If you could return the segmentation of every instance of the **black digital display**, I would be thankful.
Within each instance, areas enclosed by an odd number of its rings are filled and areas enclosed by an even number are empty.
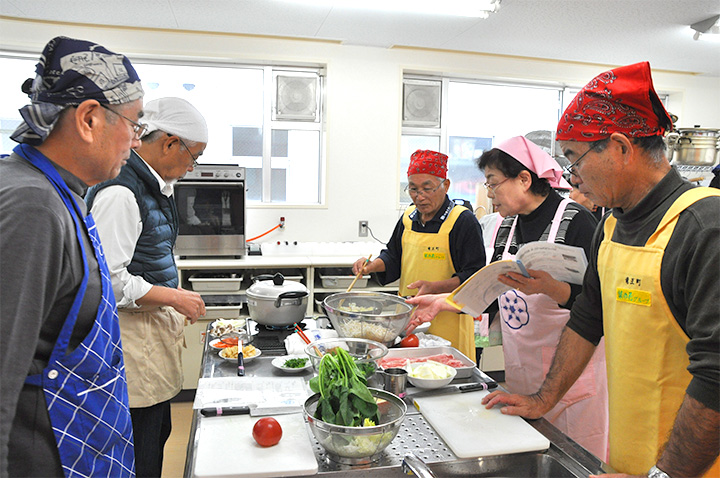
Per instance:
[[[210,177],[210,178],[214,177],[214,173],[212,172],[201,172],[200,175],[202,177]]]

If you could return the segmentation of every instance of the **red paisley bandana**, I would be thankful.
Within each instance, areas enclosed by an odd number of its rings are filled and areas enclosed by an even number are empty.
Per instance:
[[[654,89],[651,76],[650,66],[648,61],[618,68],[602,73],[589,82],[575,97],[563,114],[557,126],[556,140],[592,141],[604,138],[615,132],[622,133],[630,137],[641,137],[661,135],[672,125],[672,120],[662,104]]]
[[[411,155],[411,159],[407,174],[409,176],[416,174],[429,174],[439,178],[447,179],[447,166],[448,156],[438,152],[427,150],[418,150]]]

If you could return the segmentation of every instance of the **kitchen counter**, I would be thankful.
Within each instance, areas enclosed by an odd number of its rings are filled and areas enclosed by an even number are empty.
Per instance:
[[[529,468],[518,469],[516,475],[506,474],[505,468],[491,468],[493,473],[501,472],[505,476],[569,476],[579,477],[597,473],[608,473],[612,469],[585,450],[544,419],[527,422],[551,441],[550,449],[545,452],[521,453],[496,457],[466,460],[458,459],[432,427],[412,404],[412,395],[419,390],[409,386],[406,401],[409,405],[405,419],[398,434],[379,460],[370,465],[358,466],[345,465],[330,461],[324,450],[315,439],[306,422],[307,433],[318,464],[318,474],[324,476],[358,478],[376,476],[378,471],[382,471],[384,476],[407,476],[402,470],[403,459],[406,453],[413,453],[443,476],[482,475],[483,466],[516,467],[532,462]],[[276,369],[271,364],[273,357],[260,356],[245,365],[246,377],[301,377],[308,381],[314,374],[312,369],[290,375]],[[218,352],[205,346],[200,377],[236,377],[236,367],[218,356]],[[194,410],[185,466],[185,477],[193,477],[198,441],[197,433],[202,417],[198,410]],[[488,377],[476,368],[470,378],[456,379],[453,384],[488,381]],[[548,475],[542,464],[549,466],[561,466],[563,475],[553,474]]]

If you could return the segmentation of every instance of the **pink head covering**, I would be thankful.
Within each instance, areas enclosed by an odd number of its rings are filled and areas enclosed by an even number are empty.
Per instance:
[[[554,159],[533,142],[522,136],[517,136],[500,143],[496,148],[508,154],[532,171],[539,177],[547,179],[552,188],[564,188],[570,185],[562,179],[562,169]]]

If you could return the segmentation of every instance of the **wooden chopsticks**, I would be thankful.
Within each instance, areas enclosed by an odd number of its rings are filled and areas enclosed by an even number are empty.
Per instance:
[[[356,275],[354,279],[347,289],[346,292],[350,292],[353,287],[357,281],[363,274],[363,269],[369,262],[372,256],[372,254],[370,254],[364,263],[357,275]]]
[[[295,323],[294,328],[295,330],[304,342],[309,345],[311,342],[310,340],[303,331],[298,325],[299,324]],[[318,356],[322,357],[323,354],[316,345],[314,348]]]

